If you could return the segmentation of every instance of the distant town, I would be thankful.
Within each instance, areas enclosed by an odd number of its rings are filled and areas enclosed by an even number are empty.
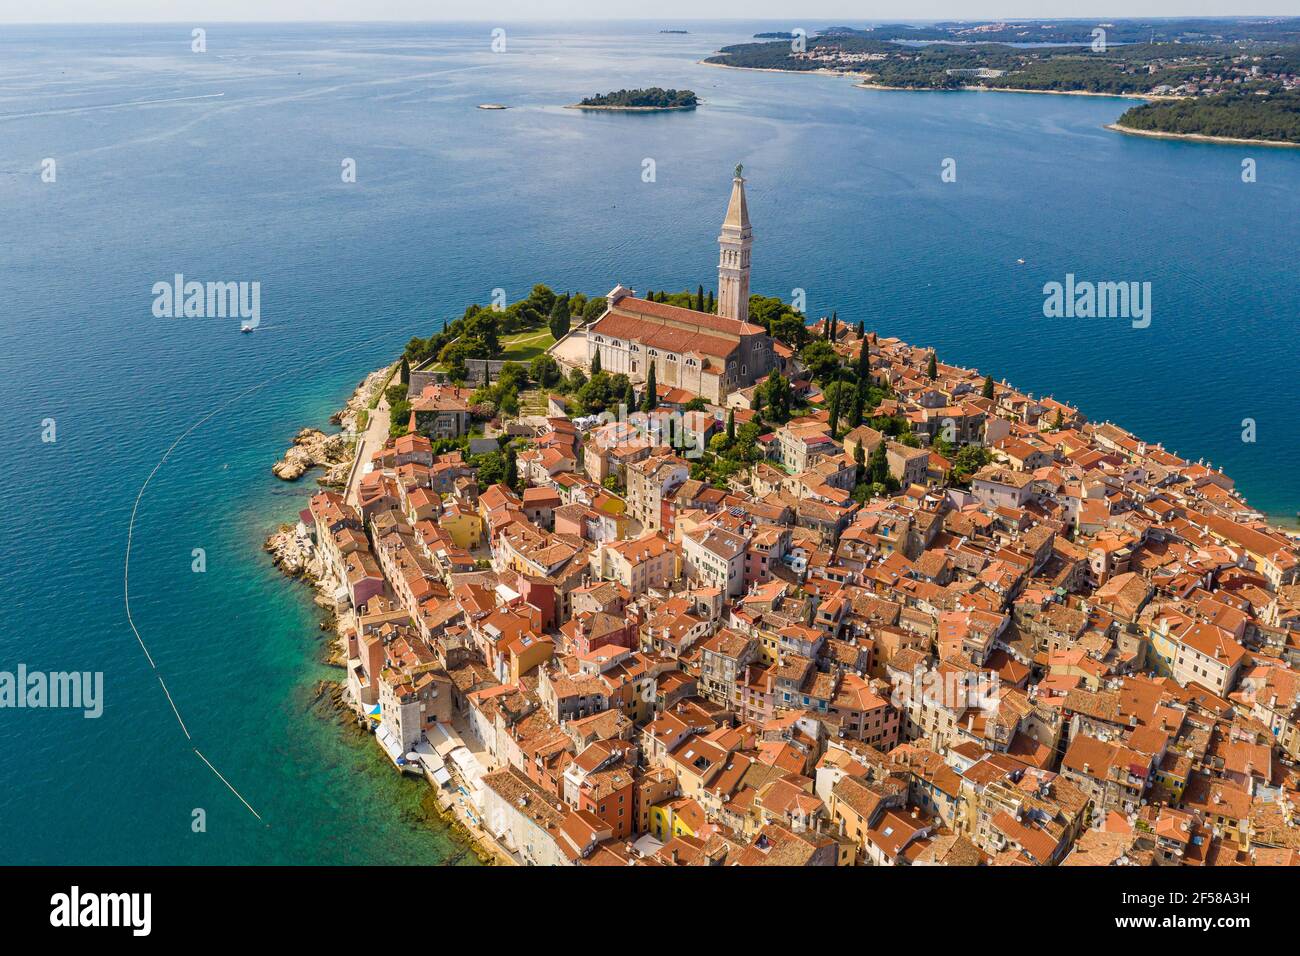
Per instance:
[[[1163,21],[1044,21],[938,24],[931,27],[887,26],[859,29],[838,26],[809,36],[727,46],[704,62],[720,66],[802,72],[824,72],[862,76],[864,87],[909,90],[947,90],[966,89],[1135,96],[1155,101],[1129,109],[1113,128],[1123,131],[1300,145],[1300,18],[1265,19]]]
[[[540,284],[518,302],[470,308],[365,381],[341,416],[343,437],[309,436],[286,479],[315,463],[331,469],[296,523],[267,543],[284,571],[308,576],[335,619],[345,712],[372,733],[398,772],[421,776],[485,855],[501,864],[684,866],[1117,866],[1298,865],[1300,852],[1300,535],[1269,524],[1221,470],[1088,416],[1064,399],[1038,396],[833,313],[811,323],[789,304],[750,292],[753,230],[743,170],[737,166],[721,220],[716,290],[634,291],[612,277],[606,296],[558,293]]]

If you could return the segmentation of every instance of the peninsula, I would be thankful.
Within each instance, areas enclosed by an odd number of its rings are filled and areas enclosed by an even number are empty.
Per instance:
[[[692,90],[652,88],[613,91],[609,93],[587,97],[569,108],[589,110],[639,111],[693,110],[698,104],[697,96]]]
[[[364,448],[348,488],[312,494],[295,535],[338,618],[343,700],[400,771],[417,773],[499,861],[543,865],[1297,865],[1288,813],[1300,800],[1300,536],[1270,525],[1222,470],[1100,421],[1062,399],[1038,396],[832,313],[813,322],[785,302],[750,292],[753,225],[739,165],[723,208],[715,287],[639,294],[611,276],[607,295],[559,294],[543,285],[500,311],[474,306],[427,337],[411,339],[377,409],[387,434]],[[501,357],[548,340],[526,364]]]

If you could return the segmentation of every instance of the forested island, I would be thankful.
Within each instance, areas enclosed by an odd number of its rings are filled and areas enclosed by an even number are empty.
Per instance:
[[[664,89],[657,87],[652,88],[612,91],[608,93],[586,97],[571,108],[584,109],[623,110],[637,111],[660,110],[683,110],[694,109],[698,103],[697,95],[691,90]]]
[[[1130,109],[1111,127],[1120,131],[1221,139],[1257,141],[1300,146],[1300,89],[1266,95],[1250,92],[1228,92],[1212,96],[1149,103]]]

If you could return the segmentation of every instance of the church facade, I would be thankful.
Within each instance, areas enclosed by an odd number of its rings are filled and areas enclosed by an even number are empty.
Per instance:
[[[636,383],[645,383],[652,362],[659,387],[682,389],[716,404],[724,404],[729,393],[752,384],[778,365],[772,341],[760,326],[748,322],[751,234],[742,171],[737,168],[719,242],[718,315],[637,298],[631,289],[618,285],[607,295],[607,311],[587,330],[586,343],[588,366],[599,352],[601,368],[608,373],[624,373]]]

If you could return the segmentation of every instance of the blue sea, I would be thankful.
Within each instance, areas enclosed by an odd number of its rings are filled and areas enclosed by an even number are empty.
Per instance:
[[[0,669],[103,671],[104,716],[52,710],[0,710],[0,863],[473,863],[462,844],[419,812],[425,785],[399,779],[369,740],[347,735],[311,707],[316,681],[339,677],[319,663],[322,639],[308,589],[282,580],[259,549],[268,531],[294,517],[314,485],[278,483],[268,470],[302,425],[322,425],[364,375],[497,288],[518,299],[535,283],[599,294],[620,282],[640,290],[710,287],[732,167],[744,163],[754,229],[753,290],[786,298],[805,289],[808,309],[937,349],[942,360],[971,365],[1226,469],[1257,508],[1288,517],[1298,510],[1300,151],[1154,141],[1105,131],[1133,101],[1075,96],[863,91],[846,78],[723,70],[697,64],[718,47],[788,23],[206,25],[206,52],[191,51],[193,25],[6,27],[0,35],[0,417],[6,480],[0,488],[0,569],[6,609]],[[241,336],[238,319],[154,317],[152,287],[179,273],[192,280],[261,282],[261,328]],[[1043,285],[1066,278],[1151,282],[1153,314],[1146,330],[1121,319],[1044,319]],[[705,101],[697,111],[643,116],[565,110],[585,94],[637,86],[690,87]],[[133,619],[193,739],[187,740],[124,614],[123,571],[131,509],[152,472],[136,513],[130,574]],[[255,818],[193,752],[196,746],[259,813]],[[1256,160],[1257,182],[1242,182],[1242,159]],[[1242,442],[1243,419],[1254,419],[1258,441]],[[492,28],[505,29],[505,52],[492,51]],[[192,572],[194,548],[205,550],[207,572]],[[956,182],[941,181],[944,159],[956,160]],[[355,160],[356,183],[342,181],[344,160]]]

